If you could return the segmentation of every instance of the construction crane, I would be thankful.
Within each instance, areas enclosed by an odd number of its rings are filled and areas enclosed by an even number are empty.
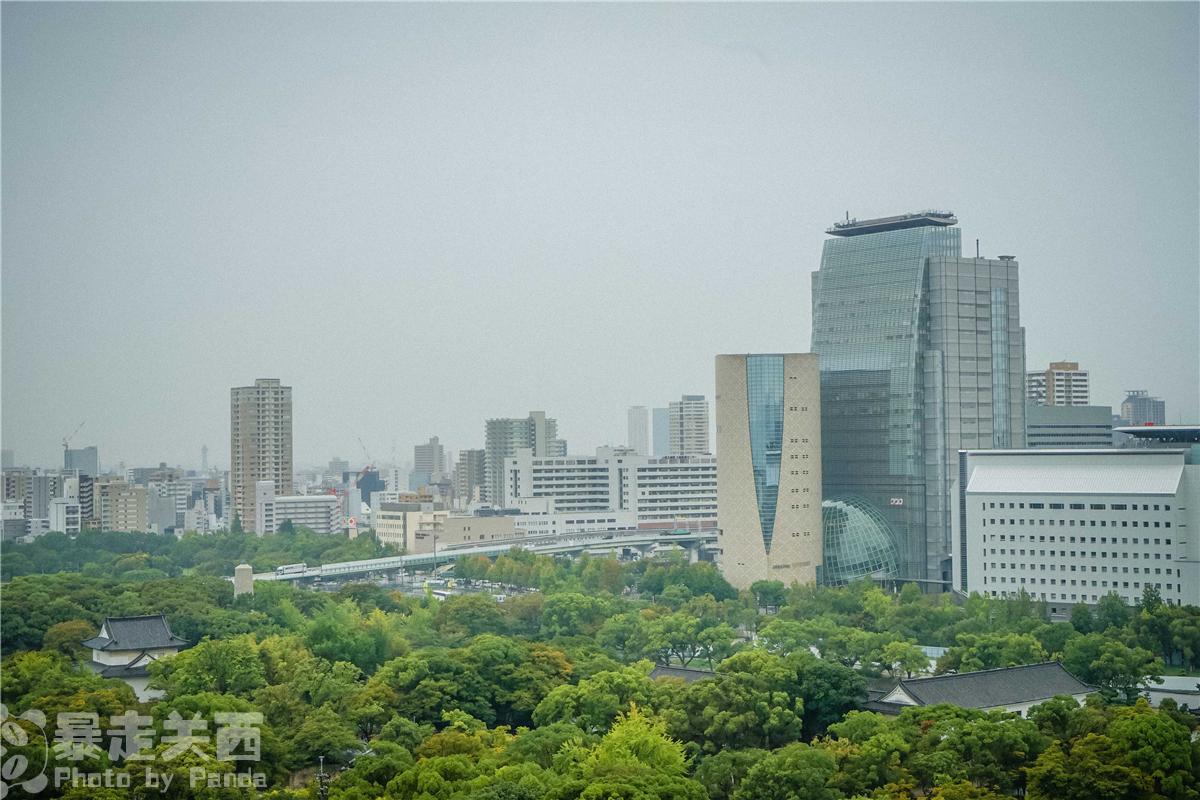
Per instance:
[[[62,442],[64,450],[64,454],[67,449],[69,449],[69,444],[72,439],[77,435],[84,425],[86,421],[85,421],[80,423],[80,424],[77,428],[69,437],[65,437]]]

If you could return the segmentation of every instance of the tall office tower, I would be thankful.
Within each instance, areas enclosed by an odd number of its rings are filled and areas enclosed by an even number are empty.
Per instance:
[[[94,477],[99,475],[98,449],[95,445],[84,448],[76,449],[64,449],[64,468],[77,470],[82,474],[89,475]]]
[[[961,257],[961,232],[952,213],[928,212],[864,221],[848,220],[828,230],[819,270],[812,275],[812,351],[821,357],[823,497],[850,496],[860,510],[878,511],[888,523],[899,545],[901,578],[951,583],[952,483],[959,479],[958,450],[1025,447],[1025,394],[1024,333],[1019,320],[1018,263],[1010,256],[991,259]]]
[[[652,408],[653,436],[653,455],[657,457],[670,456],[670,433],[669,408]]]
[[[1126,425],[1130,426],[1147,425],[1166,425],[1165,402],[1158,398],[1150,397],[1147,390],[1127,390],[1127,396],[1121,406],[1121,417]]]
[[[649,422],[649,415],[645,406],[634,406],[629,409],[627,415],[627,446],[640,455],[650,455]]]
[[[719,542],[718,563],[726,580],[741,590],[760,580],[813,583],[823,559],[821,463],[821,405],[818,357],[811,354],[716,356],[717,483]]]
[[[546,417],[545,412],[533,411],[525,419],[504,418],[487,420],[485,429],[486,493],[485,500],[495,505],[503,505],[504,493],[505,459],[516,454],[517,449],[530,448],[535,456],[565,456],[567,451],[566,441],[557,438],[557,420]]]
[[[8,469],[13,467],[15,459],[13,449],[4,449],[0,451],[0,468]]]
[[[332,475],[339,479],[343,474],[349,470],[349,462],[334,456],[328,463],[328,472]]]
[[[444,447],[440,443],[437,436],[431,438],[427,444],[414,446],[414,472],[430,475],[429,480],[437,480],[443,473],[447,472],[447,467]]]
[[[681,401],[669,402],[669,455],[675,456],[711,454],[709,427],[709,406],[703,395],[683,395]]]
[[[254,386],[231,388],[231,487],[233,508],[245,530],[256,531],[256,485],[258,481],[273,480],[277,497],[293,495],[293,454],[292,387],[282,386],[279,379],[256,379]]]
[[[454,470],[453,480],[454,484],[454,497],[459,506],[464,509],[474,502],[479,502],[482,498],[486,483],[486,451],[482,449],[468,449],[459,451],[459,458]]]
[[[1071,406],[1089,406],[1089,373],[1085,370],[1080,370],[1077,362],[1053,362],[1046,371],[1028,372],[1026,378],[1026,392],[1027,400],[1030,405]]]

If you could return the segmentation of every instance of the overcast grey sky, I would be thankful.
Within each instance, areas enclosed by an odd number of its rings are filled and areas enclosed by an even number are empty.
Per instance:
[[[72,446],[99,445],[102,463],[197,465],[206,442],[212,463],[229,465],[229,387],[275,376],[294,387],[296,465],[362,458],[358,437],[381,462],[434,434],[456,449],[483,446],[484,419],[545,409],[575,452],[623,441],[626,409],[712,391],[714,354],[809,349],[810,272],[818,266],[824,229],[848,211],[859,219],[933,207],[958,213],[965,249],[1019,257],[1029,368],[1066,358],[1091,370],[1094,402],[1117,405],[1128,387],[1164,397],[1171,421],[1200,422],[1197,4],[660,5],[30,4],[2,3],[3,443],[24,464],[61,465],[61,439],[87,420]]]

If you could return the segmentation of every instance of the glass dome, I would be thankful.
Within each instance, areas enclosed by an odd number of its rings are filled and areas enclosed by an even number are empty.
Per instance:
[[[896,578],[899,574],[899,552],[896,539],[887,521],[879,510],[864,498],[845,494],[822,502],[823,538],[823,566],[818,569],[818,580],[824,585],[843,586],[867,575],[886,578]]]

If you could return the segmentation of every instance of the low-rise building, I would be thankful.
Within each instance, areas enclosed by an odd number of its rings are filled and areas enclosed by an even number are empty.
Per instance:
[[[381,543],[404,549],[407,553],[421,553],[434,551],[436,536],[439,540],[450,513],[442,503],[425,502],[413,503],[402,502],[394,503],[383,502],[379,504],[374,513],[375,538]]]
[[[51,499],[49,506],[49,531],[69,533],[78,533],[81,529],[81,515],[79,503],[66,497]]]
[[[1111,447],[1113,443],[1112,411],[1110,406],[1064,405],[1037,405],[1029,404],[1026,413],[1026,439],[1028,448],[1084,448]]]
[[[1060,695],[1070,696],[1081,704],[1095,689],[1076,678],[1057,661],[971,672],[902,679],[892,690],[868,705],[868,709],[894,714],[908,706],[932,706],[945,703],[964,708],[988,711],[999,710],[1018,713],[1025,716],[1030,708]]]
[[[148,664],[164,657],[176,655],[180,648],[188,644],[187,640],[174,636],[164,614],[143,616],[106,618],[97,636],[80,643],[84,646],[92,649],[92,660],[84,665],[93,672],[107,678],[118,678],[132,687],[141,702],[162,698],[164,692],[148,688],[149,679]]]
[[[337,496],[331,494],[274,496],[275,481],[256,481],[255,486],[255,516],[256,530],[259,536],[269,533],[275,533],[285,521],[289,521],[295,526],[305,526],[320,535],[328,535],[341,532],[343,522],[340,502]]]
[[[536,457],[529,448],[520,449],[515,456],[505,459],[504,508],[520,508],[524,513],[570,514],[631,511],[635,513],[641,527],[676,527],[683,523],[715,525],[717,516],[717,465],[715,456],[703,455],[654,457],[639,455],[628,448],[599,447],[594,456]]]
[[[964,451],[956,518],[955,587],[996,597],[1014,596],[1023,590],[1047,604],[1052,615],[1065,619],[1074,603],[1094,604],[1111,591],[1133,605],[1147,587],[1155,587],[1167,604],[1200,605],[1200,466],[1193,462],[1191,449],[1113,449],[1089,450]]]

